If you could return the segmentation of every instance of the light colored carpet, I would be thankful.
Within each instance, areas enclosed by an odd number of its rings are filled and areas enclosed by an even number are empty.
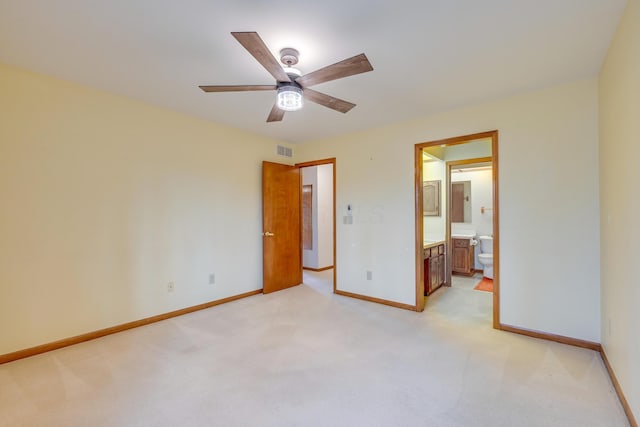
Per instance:
[[[260,295],[12,363],[0,365],[0,426],[437,426],[623,426],[628,424],[599,355],[592,351],[493,330],[490,325],[492,294],[453,287],[436,292],[422,314],[332,295],[329,272],[305,273],[305,285],[269,295]]]

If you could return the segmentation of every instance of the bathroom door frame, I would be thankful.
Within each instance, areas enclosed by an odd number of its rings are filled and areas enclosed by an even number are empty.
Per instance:
[[[424,311],[427,299],[424,295],[424,270],[423,245],[424,233],[422,188],[423,178],[423,148],[459,145],[482,139],[491,139],[492,184],[493,192],[493,217],[494,253],[493,329],[500,329],[500,280],[499,207],[498,174],[499,170],[498,155],[498,130],[484,132],[415,144],[414,150],[415,206],[415,241],[416,297],[415,309],[420,312]],[[446,230],[445,240],[450,242],[450,225],[447,219]],[[448,207],[448,193],[446,202]],[[448,267],[451,260],[447,260]]]

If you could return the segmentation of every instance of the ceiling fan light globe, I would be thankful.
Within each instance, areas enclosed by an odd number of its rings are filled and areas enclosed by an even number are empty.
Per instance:
[[[277,105],[281,110],[288,111],[295,111],[300,110],[303,106],[303,98],[302,91],[300,88],[293,86],[283,86],[278,89],[277,96]]]

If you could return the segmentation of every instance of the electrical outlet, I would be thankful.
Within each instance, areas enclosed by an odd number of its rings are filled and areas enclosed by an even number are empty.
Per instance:
[[[210,273],[209,278],[209,284],[215,284],[215,275],[214,273]]]
[[[167,285],[168,292],[173,292],[175,287],[175,286],[174,282],[170,281],[172,282],[168,282],[168,287]]]
[[[372,280],[372,271],[366,271],[366,279],[368,280]]]

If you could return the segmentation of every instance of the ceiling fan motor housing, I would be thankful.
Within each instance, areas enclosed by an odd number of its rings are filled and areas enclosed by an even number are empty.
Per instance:
[[[300,76],[298,76],[294,74],[288,74],[291,79],[291,82],[277,82],[277,89],[279,89],[285,87],[292,87],[300,90],[301,92],[304,88],[294,80],[299,77]]]
[[[283,48],[280,52],[280,59],[283,64],[290,67],[298,63],[299,52],[295,49],[291,48]]]

